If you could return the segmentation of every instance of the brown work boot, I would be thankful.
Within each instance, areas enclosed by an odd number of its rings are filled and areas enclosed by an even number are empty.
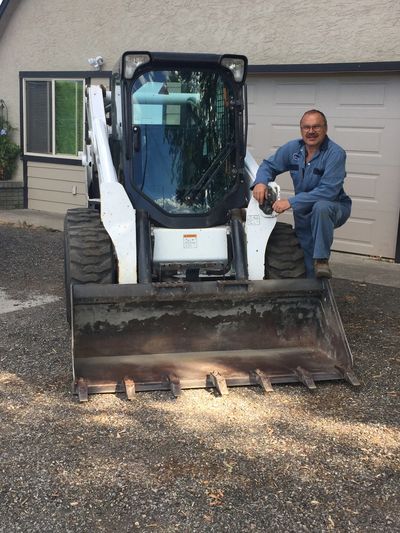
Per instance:
[[[317,278],[330,278],[332,277],[332,273],[330,268],[329,265],[328,259],[318,259],[314,260],[314,270]]]

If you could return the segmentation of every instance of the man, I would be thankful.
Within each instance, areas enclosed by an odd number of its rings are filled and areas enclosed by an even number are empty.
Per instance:
[[[329,258],[334,229],[343,225],[350,216],[352,202],[343,189],[346,155],[344,150],[327,136],[327,121],[325,115],[320,111],[313,109],[304,113],[300,121],[301,139],[291,141],[279,148],[274,155],[263,161],[258,170],[253,187],[253,196],[261,205],[264,201],[268,182],[273,181],[279,174],[290,171],[294,186],[295,195],[283,200],[277,200],[273,205],[274,212],[281,213],[289,209],[293,210],[296,234],[304,252],[307,277],[330,278]]]

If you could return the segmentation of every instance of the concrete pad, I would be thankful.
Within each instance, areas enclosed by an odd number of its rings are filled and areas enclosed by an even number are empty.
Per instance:
[[[54,230],[63,231],[64,221],[64,214],[46,212],[29,209],[14,209],[12,210],[0,210],[0,223],[21,226],[41,227]]]
[[[332,252],[330,261],[333,277],[361,282],[400,288],[400,264],[390,261],[373,258],[366,256],[362,256],[346,253],[336,252]]]

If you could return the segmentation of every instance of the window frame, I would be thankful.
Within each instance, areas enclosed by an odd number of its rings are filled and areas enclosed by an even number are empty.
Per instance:
[[[84,142],[86,122],[85,113],[85,89],[86,77],[77,75],[72,77],[68,76],[63,76],[61,72],[59,76],[40,76],[30,75],[22,76],[22,125],[23,125],[21,138],[22,142],[24,156],[31,157],[36,157],[60,160],[67,160],[82,161],[82,155],[78,155],[84,151]],[[55,83],[56,81],[82,82],[82,135],[83,141],[77,155],[73,154],[58,154],[55,152],[56,146],[56,112],[55,89]],[[37,81],[50,82],[51,86],[51,139],[52,153],[34,152],[28,152],[27,147],[27,81]]]

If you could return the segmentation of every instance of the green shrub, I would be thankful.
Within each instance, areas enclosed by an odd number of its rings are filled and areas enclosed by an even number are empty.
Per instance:
[[[13,129],[9,123],[4,120],[0,125],[0,179],[4,180],[11,179],[12,174],[16,167],[17,163],[17,159],[20,153],[20,147],[10,139],[10,134]]]

